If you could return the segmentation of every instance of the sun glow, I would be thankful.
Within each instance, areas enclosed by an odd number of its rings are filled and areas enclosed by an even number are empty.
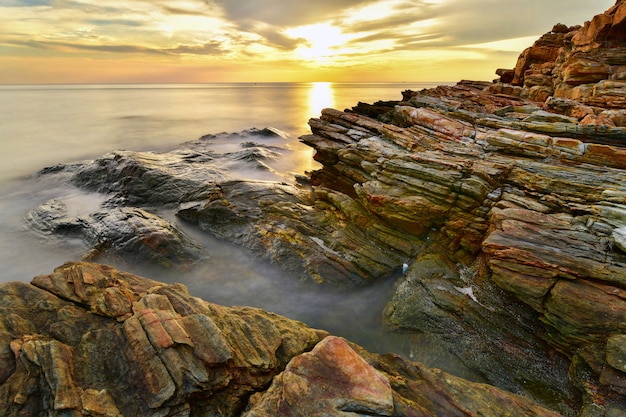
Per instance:
[[[300,38],[304,40],[305,44],[298,47],[295,52],[301,59],[323,63],[331,60],[336,53],[336,48],[342,45],[348,40],[348,36],[342,33],[340,29],[328,23],[319,23],[321,24],[308,25],[290,29],[286,33],[293,38]]]

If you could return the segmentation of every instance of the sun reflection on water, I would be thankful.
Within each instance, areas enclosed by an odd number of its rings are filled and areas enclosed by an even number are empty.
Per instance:
[[[309,94],[309,113],[311,117],[319,117],[322,109],[332,107],[330,108],[335,108],[335,97],[333,87],[333,83],[329,82],[312,82]]]

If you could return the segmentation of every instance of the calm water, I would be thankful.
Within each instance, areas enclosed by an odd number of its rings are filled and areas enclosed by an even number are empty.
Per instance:
[[[63,179],[52,176],[38,179],[32,176],[43,167],[59,163],[95,158],[111,150],[166,150],[209,133],[234,132],[254,127],[275,127],[291,135],[290,145],[301,152],[302,158],[294,158],[291,171],[300,173],[315,167],[311,150],[298,142],[298,137],[309,132],[307,122],[310,117],[318,117],[323,107],[348,108],[360,101],[399,100],[403,90],[435,86],[427,83],[365,84],[302,83],[298,84],[257,84],[0,86],[0,265],[0,281],[28,281],[38,274],[47,274],[67,260],[79,260],[86,249],[81,244],[55,243],[36,237],[25,228],[22,219],[26,212],[51,198],[62,198],[77,215],[96,210],[103,197],[82,192],[67,185]],[[379,325],[380,312],[392,288],[392,279],[375,287],[344,293],[325,292],[296,282],[273,266],[261,264],[242,250],[214,239],[183,224],[178,225],[209,249],[209,259],[185,274],[129,266],[124,269],[167,282],[181,282],[187,285],[192,293],[210,301],[226,305],[252,305],[285,315],[349,338],[375,351],[392,351],[404,354],[456,372],[462,372],[444,352],[426,348],[427,340],[388,334]],[[172,213],[164,213],[170,220],[177,221]]]

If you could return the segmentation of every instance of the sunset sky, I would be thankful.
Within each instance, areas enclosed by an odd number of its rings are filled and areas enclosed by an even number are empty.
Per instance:
[[[223,82],[324,81],[338,82],[456,81],[462,78],[492,80],[497,67],[513,67],[520,52],[556,23],[579,24],[614,5],[614,0],[251,0],[0,0],[0,84],[25,83]]]

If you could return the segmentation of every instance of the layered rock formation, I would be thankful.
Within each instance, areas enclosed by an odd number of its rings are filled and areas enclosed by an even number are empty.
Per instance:
[[[310,174],[310,183],[242,181],[220,176],[224,161],[200,147],[165,154],[117,152],[90,163],[68,167],[77,186],[111,194],[108,207],[138,206],[153,212],[164,206],[174,207],[179,217],[214,235],[247,248],[305,279],[346,287],[365,284],[407,268],[384,312],[384,321],[393,329],[431,334],[491,384],[531,397],[567,415],[616,416],[626,410],[626,111],[624,103],[626,57],[626,1],[618,0],[613,8],[580,27],[557,26],[521,55],[515,70],[498,70],[500,81],[493,83],[464,81],[454,86],[404,93],[400,101],[360,105],[348,111],[327,109],[309,122],[312,132],[301,140],[315,149],[322,168]],[[309,354],[323,362],[317,368],[309,355],[294,361],[263,395],[253,396],[248,415],[299,414],[289,406],[299,398],[318,398],[326,410],[389,415],[388,386],[341,343],[332,339]],[[395,357],[398,375],[389,381],[397,415],[421,415],[413,391],[430,387],[411,382],[418,376],[433,375]],[[332,348],[337,356],[373,377],[371,389],[381,395],[373,400],[366,384],[345,386],[340,365],[330,365],[327,350]],[[75,221],[41,209],[29,218],[45,230],[62,234]],[[327,398],[313,389],[307,375],[326,374],[337,368],[341,381]],[[387,365],[361,352],[356,353],[370,365],[389,374]],[[473,393],[473,388],[455,389],[448,383],[445,395]],[[354,405],[345,392],[353,393],[364,402]],[[176,382],[163,392],[179,395]],[[251,160],[276,156],[263,151]]]
[[[581,26],[568,27],[559,23],[548,33],[543,36],[521,54],[514,70],[499,70],[501,84],[493,87],[494,91],[505,91],[527,98],[543,101],[549,97],[554,97],[575,100],[584,105],[597,106],[608,109],[624,109],[626,105],[626,46],[623,35],[626,31],[626,15],[622,1],[617,1],[615,6]],[[590,116],[587,122],[593,124],[613,125],[616,118],[623,121],[623,113],[607,111],[599,113],[588,107],[578,106],[577,116]],[[504,85],[509,83],[517,87],[509,88]],[[599,115],[603,123],[595,122]],[[618,120],[617,125],[624,126]]]
[[[207,416],[284,416],[307,415],[348,416],[357,414],[377,416],[403,416],[469,415],[500,416],[505,409],[510,416],[557,416],[528,400],[485,385],[470,383],[394,356],[372,355],[345,341],[285,318],[253,308],[227,308],[208,303],[191,296],[183,285],[168,285],[122,272],[98,264],[74,263],[57,268],[52,274],[35,277],[32,283],[5,283],[0,286],[0,406],[3,416]]]

